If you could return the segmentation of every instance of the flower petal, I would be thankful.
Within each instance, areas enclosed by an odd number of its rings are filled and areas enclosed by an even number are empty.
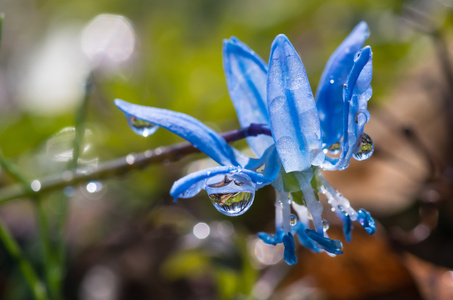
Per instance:
[[[371,216],[369,212],[363,209],[360,209],[357,213],[358,215],[357,220],[367,232],[370,235],[375,233],[376,229],[375,222],[373,218]]]
[[[304,66],[297,53],[285,35],[278,35],[272,45],[269,63],[267,94],[268,94],[268,106],[270,118],[270,126],[281,162],[286,172],[303,171],[312,165],[320,165],[324,159],[324,155],[321,149],[321,138],[319,118],[312,93]]]
[[[211,178],[213,178],[219,175],[231,174],[244,175],[244,177],[249,178],[255,187],[257,189],[269,184],[272,183],[272,178],[267,178],[261,173],[239,167],[231,166],[224,166],[202,170],[189,174],[175,182],[170,190],[170,194],[174,197],[175,201],[179,198],[187,198],[192,197],[195,195],[207,186],[207,181]]]
[[[343,133],[343,86],[346,82],[347,77],[353,65],[355,53],[362,47],[364,42],[369,37],[368,27],[365,22],[360,22],[353,30],[350,34],[335,51],[329,59],[323,72],[318,88],[316,98],[316,104],[318,109],[321,125],[323,144],[329,146],[339,141]]]
[[[237,114],[241,127],[248,127],[251,123],[260,124],[269,124],[269,118],[266,101],[267,66],[263,60],[252,50],[246,45],[233,36],[228,40],[224,40],[223,45],[223,64],[229,93]],[[267,147],[273,144],[272,137],[261,135],[256,137],[248,137],[247,141],[250,146],[257,156],[261,156]]]
[[[372,90],[370,85],[372,74],[372,53],[371,49],[368,45],[356,53],[356,59],[347,79],[343,92],[343,103],[344,107],[343,114],[343,131],[341,145],[341,153],[339,158],[333,158],[326,156],[326,160],[321,167],[326,170],[342,170],[348,167],[350,159],[359,146],[361,141],[361,137],[365,123],[368,122],[370,114],[367,109],[367,101],[371,98]],[[373,153],[371,149],[369,156]],[[367,139],[372,143],[371,139]]]
[[[284,258],[285,262],[289,265],[293,265],[297,263],[297,257],[295,253],[295,244],[294,239],[291,233],[290,233],[283,235],[283,243],[285,248],[284,251]]]
[[[244,155],[241,155],[238,151],[234,151],[220,135],[213,130],[194,118],[185,114],[163,109],[132,104],[116,98],[115,105],[126,114],[130,126],[134,129],[131,119],[148,122],[168,130],[180,136],[188,141],[201,151],[221,165],[230,165],[239,166],[239,161],[244,159]]]
[[[343,254],[343,251],[340,250],[343,248],[341,241],[337,240],[333,240],[329,238],[323,236],[319,233],[316,231],[311,229],[307,229],[306,232],[308,236],[312,239],[317,247],[323,249],[327,252],[334,254]]]

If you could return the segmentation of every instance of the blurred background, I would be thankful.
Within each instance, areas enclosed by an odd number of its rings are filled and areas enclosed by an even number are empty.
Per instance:
[[[364,129],[374,140],[376,151],[372,158],[364,162],[353,162],[348,170],[325,174],[331,184],[350,200],[355,208],[363,207],[371,212],[377,223],[377,233],[371,237],[356,224],[350,244],[344,243],[344,254],[336,257],[312,253],[298,246],[299,264],[289,267],[282,260],[283,247],[268,247],[256,238],[257,231],[274,232],[274,209],[272,188],[258,190],[253,207],[243,216],[229,218],[217,212],[204,192],[193,198],[173,203],[169,191],[173,182],[189,172],[213,164],[201,154],[190,155],[175,163],[165,162],[124,174],[44,193],[41,199],[49,224],[51,245],[57,242],[56,223],[62,218],[61,201],[68,201],[70,206],[65,241],[66,250],[63,299],[113,300],[132,299],[453,299],[453,161],[450,155],[453,144],[453,74],[450,62],[453,49],[453,0],[355,0],[333,1],[298,0],[164,1],[138,0],[59,1],[51,0],[0,0],[0,11],[4,13],[0,58],[0,149],[39,190],[41,177],[62,173],[73,156],[72,146],[78,110],[88,98],[79,165],[96,169],[100,163],[119,157],[181,142],[180,138],[161,129],[146,139],[130,131],[123,114],[113,106],[113,99],[118,98],[134,103],[170,109],[192,115],[219,132],[239,128],[234,109],[229,99],[222,67],[222,40],[234,35],[247,44],[266,61],[274,37],[281,32],[287,35],[301,56],[314,92],[329,56],[359,21],[367,21],[371,34],[366,44],[371,45],[374,53],[373,96],[369,103],[371,120]],[[41,277],[44,269],[34,207],[28,198],[0,203],[0,218],[8,227]],[[33,299],[16,265],[4,247],[0,247],[0,299]],[[325,213],[332,237],[343,240],[341,226],[326,206]],[[7,188],[16,181],[0,169],[0,200]],[[233,144],[240,149],[246,148],[245,140]],[[87,84],[92,88],[86,96]]]

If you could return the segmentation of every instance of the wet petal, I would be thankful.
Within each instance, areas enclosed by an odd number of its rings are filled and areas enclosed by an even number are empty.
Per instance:
[[[255,187],[256,185],[256,189],[269,184],[273,182],[267,179],[264,175],[258,172],[241,168],[242,167],[228,166],[219,167],[202,170],[189,174],[175,182],[170,190],[170,194],[174,197],[175,201],[179,198],[188,198],[193,196],[197,194],[201,189],[205,189],[207,184],[208,179],[213,178],[219,175],[230,174],[244,175],[247,179],[248,177]],[[185,191],[192,191],[192,187],[196,191],[197,189],[197,193]]]
[[[314,100],[304,66],[297,53],[285,35],[278,35],[273,43],[269,62],[268,83],[267,88],[270,125],[279,156],[286,172],[303,171],[312,165],[320,165],[325,158],[321,148],[320,123]]]
[[[135,129],[130,119],[150,123],[166,129],[180,136],[188,141],[201,151],[217,162],[222,165],[232,165],[239,166],[238,160],[242,160],[245,158],[238,151],[234,151],[220,135],[213,130],[194,118],[185,114],[163,109],[132,104],[116,98],[115,105],[125,113],[131,127]]]
[[[373,218],[371,216],[369,212],[363,209],[360,209],[357,213],[358,215],[357,220],[367,232],[370,235],[375,233],[376,229],[375,222]]]
[[[333,240],[329,238],[323,236],[319,233],[316,231],[311,229],[307,229],[306,232],[308,236],[312,239],[317,247],[322,249],[326,251],[327,252],[334,254],[343,254],[343,251],[340,250],[343,248],[341,241],[337,240]]]
[[[267,233],[261,232],[258,233],[258,237],[265,243],[271,245],[276,245],[283,242],[283,238],[284,234],[283,230],[279,230],[275,235],[271,235]]]
[[[294,239],[291,233],[290,233],[283,235],[283,243],[285,248],[284,251],[284,258],[285,262],[289,265],[293,265],[297,263],[297,257],[295,253],[295,244]]]
[[[223,45],[223,64],[229,93],[237,114],[241,127],[248,127],[251,123],[260,124],[269,124],[269,118],[266,101],[267,66],[263,60],[252,50],[246,45],[233,36],[228,40],[224,40]],[[261,135],[256,137],[248,137],[247,141],[252,149],[258,156],[262,155],[266,148],[273,144],[272,137]]]
[[[314,243],[312,239],[307,235],[306,230],[306,228],[300,221],[297,226],[296,233],[300,244],[309,249],[312,251],[318,253],[323,251],[317,247]]]
[[[363,44],[369,35],[367,23],[361,21],[353,30],[350,34],[335,51],[329,59],[323,72],[318,88],[316,98],[316,104],[318,109],[321,125],[323,143],[329,146],[339,141],[343,133],[343,87],[346,82],[349,73],[353,66],[355,53],[362,48]]]
[[[341,144],[341,153],[339,158],[334,158],[326,157],[326,160],[321,167],[326,170],[342,170],[348,167],[350,159],[359,148],[364,125],[369,119],[370,114],[367,109],[367,102],[370,98],[372,93],[371,85],[372,71],[372,55],[371,48],[367,46],[356,53],[356,59],[345,84],[343,94],[344,101],[343,104],[343,132]],[[372,151],[366,155],[371,156]]]

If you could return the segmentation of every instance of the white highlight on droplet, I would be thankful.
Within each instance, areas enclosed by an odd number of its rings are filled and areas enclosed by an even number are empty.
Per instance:
[[[31,185],[31,189],[36,192],[38,192],[41,188],[41,182],[39,180],[35,180],[33,181],[32,181]]]
[[[210,229],[209,225],[203,222],[200,222],[195,225],[193,229],[193,233],[197,239],[204,239],[208,237],[210,233]]]
[[[98,182],[89,182],[86,186],[86,188],[87,192],[91,193],[95,193],[101,190],[102,188],[102,183]]]

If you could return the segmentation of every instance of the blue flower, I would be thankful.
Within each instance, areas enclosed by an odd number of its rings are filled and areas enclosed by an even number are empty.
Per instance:
[[[321,78],[315,102],[303,63],[285,35],[278,35],[272,45],[269,66],[247,46],[234,37],[224,41],[223,60],[228,90],[242,127],[258,124],[269,128],[272,135],[257,135],[246,139],[258,159],[249,158],[227,144],[221,136],[192,117],[167,110],[130,104],[121,100],[115,100],[115,104],[126,114],[129,124],[135,132],[144,135],[152,134],[158,127],[163,127],[184,138],[222,166],[200,171],[188,175],[175,182],[170,192],[175,199],[192,197],[205,188],[216,209],[227,215],[235,216],[244,213],[252,204],[256,190],[271,183],[276,192],[276,234],[258,233],[259,238],[269,244],[283,243],[285,247],[284,258],[288,264],[296,263],[294,236],[301,244],[315,252],[325,251],[332,255],[341,254],[342,245],[340,241],[330,239],[327,234],[328,224],[322,217],[323,206],[320,202],[318,192],[325,194],[328,202],[343,222],[345,238],[349,241],[352,228],[351,221],[358,221],[370,235],[375,231],[374,221],[366,210],[355,211],[346,199],[325,180],[321,170],[342,170],[348,167],[351,157],[361,160],[368,158],[373,152],[372,140],[362,131],[368,119],[367,102],[371,96],[372,53],[370,47],[361,47],[368,36],[367,24],[361,22],[331,56]],[[291,206],[298,216],[291,214]],[[310,220],[315,229],[310,229]]]

